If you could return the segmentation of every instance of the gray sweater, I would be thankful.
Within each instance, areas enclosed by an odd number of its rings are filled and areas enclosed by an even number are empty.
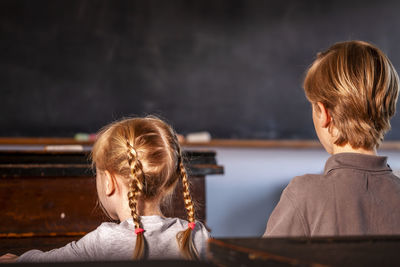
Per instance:
[[[87,234],[78,241],[72,242],[63,247],[46,252],[35,250],[31,250],[21,255],[18,259],[19,262],[48,262],[69,261],[128,260],[132,259],[136,238],[133,221],[130,219],[119,224],[113,223],[103,223],[95,230]],[[145,230],[144,234],[146,245],[146,258],[151,259],[182,259],[176,238],[176,234],[180,231],[187,229],[188,225],[187,221],[176,218],[165,218],[158,216],[141,216],[141,222]],[[209,237],[209,233],[201,222],[196,222],[196,226],[193,232],[193,238],[194,244],[201,258],[205,259],[207,240]]]
[[[294,178],[282,193],[280,201],[270,216],[264,237],[277,236],[327,236],[350,235],[387,235],[400,234],[400,179],[394,175],[391,169],[387,164],[387,157],[367,155],[352,153],[341,153],[331,156],[326,163],[324,173],[320,175],[308,174]]]

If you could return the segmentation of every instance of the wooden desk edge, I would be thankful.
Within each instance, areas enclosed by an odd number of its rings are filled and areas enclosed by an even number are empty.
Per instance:
[[[208,142],[189,142],[185,141],[180,143],[184,147],[215,147],[248,148],[272,148],[307,149],[322,149],[320,142],[316,140],[284,140],[240,139],[213,139]],[[0,145],[92,145],[94,141],[78,141],[73,138],[39,138],[17,137],[0,137]],[[380,147],[380,149],[387,150],[400,150],[400,141],[385,141]]]
[[[248,248],[244,246],[240,246],[233,244],[228,243],[218,239],[210,238],[208,241],[208,258],[213,262],[218,264],[218,260],[213,259],[212,252],[212,247],[213,245],[227,249],[243,253],[248,254],[249,259],[258,260],[270,260],[274,261],[278,263],[291,265],[295,266],[300,264],[304,265],[319,266],[326,266],[324,265],[320,265],[315,263],[313,264],[307,264],[303,261],[298,260],[294,258],[287,257],[257,249]]]
[[[315,244],[329,246],[330,248],[332,244],[341,245],[339,246],[354,244],[374,246],[378,244],[394,244],[397,248],[400,244],[400,235],[369,235],[365,236],[334,236],[300,237],[280,237],[258,238],[210,238],[208,241],[208,256],[212,258],[214,248],[220,248],[226,250],[230,250],[247,254],[249,259],[258,260],[269,260],[294,265],[304,264],[307,266],[326,266],[326,265],[315,262],[315,260],[301,260],[293,256],[288,256],[280,253],[275,250],[271,250],[273,243],[278,244],[281,249],[284,247],[288,248],[293,245],[300,246]],[[270,245],[263,248],[251,246],[250,247],[246,241],[252,240]],[[329,263],[328,266],[332,266]]]

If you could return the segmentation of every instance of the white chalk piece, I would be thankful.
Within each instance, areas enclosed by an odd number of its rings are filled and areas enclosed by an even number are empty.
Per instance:
[[[211,141],[211,135],[209,132],[203,131],[205,132],[196,132],[187,134],[186,139],[187,142],[198,143],[202,143]]]
[[[81,145],[48,145],[43,149],[46,151],[83,151],[83,146]]]

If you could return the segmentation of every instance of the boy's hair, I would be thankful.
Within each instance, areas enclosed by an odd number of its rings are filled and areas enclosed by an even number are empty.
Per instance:
[[[316,59],[308,70],[304,83],[304,87],[307,98],[313,104],[320,102],[327,108],[332,118],[329,130],[331,131],[333,126],[339,131],[335,144],[341,146],[348,143],[354,148],[372,149],[379,146],[385,134],[390,128],[390,119],[395,113],[399,89],[398,74],[387,56],[375,46],[361,41],[349,41],[335,44],[326,51],[318,54]]]
[[[178,180],[182,181],[184,201],[190,223],[194,223],[195,219],[194,206],[190,194],[187,174],[184,166],[180,147],[176,134],[172,128],[161,120],[152,116],[142,118],[134,118],[126,119],[109,124],[100,131],[92,150],[92,158],[94,167],[101,171],[107,170],[112,174],[117,174],[125,178],[129,191],[128,196],[131,212],[136,230],[141,228],[140,217],[138,213],[138,200],[150,200],[161,196],[165,197],[174,191]],[[178,233],[177,240],[183,256],[187,259],[197,259],[198,255],[192,241],[192,230],[189,226],[185,231]],[[144,235],[138,231],[133,258],[141,260],[144,256]]]

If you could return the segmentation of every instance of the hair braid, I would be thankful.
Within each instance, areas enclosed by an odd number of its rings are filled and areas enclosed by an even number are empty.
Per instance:
[[[192,200],[189,187],[189,183],[187,173],[183,163],[182,157],[179,145],[178,146],[178,172],[182,180],[183,190],[183,195],[185,207],[187,212],[188,218],[189,223],[195,223],[195,213],[194,204]],[[191,227],[188,227],[187,229],[177,234],[177,238],[181,251],[185,259],[194,260],[198,260],[199,256],[193,242],[192,231],[193,231]]]
[[[138,213],[138,200],[141,194],[143,187],[142,183],[139,179],[144,180],[144,175],[142,165],[140,161],[137,157],[136,151],[131,143],[127,142],[128,152],[128,162],[130,170],[130,177],[128,197],[129,202],[129,206],[131,210],[131,215],[133,219],[135,226],[135,230],[141,229],[140,217]],[[144,237],[142,232],[137,232],[136,237],[136,243],[135,248],[133,254],[133,259],[142,259],[144,255]]]
[[[182,160],[180,160],[179,167],[180,176],[182,180],[183,190],[183,195],[185,207],[187,211],[188,219],[189,222],[194,222],[195,220],[195,214],[194,205],[191,196],[189,187],[189,183],[187,175],[187,173],[183,164]]]

